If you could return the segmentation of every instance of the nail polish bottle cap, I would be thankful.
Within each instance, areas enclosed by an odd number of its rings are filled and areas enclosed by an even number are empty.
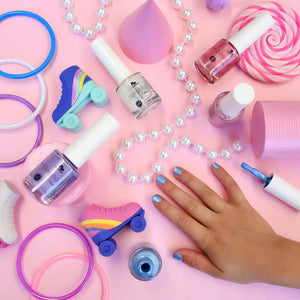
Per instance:
[[[221,111],[226,115],[230,117],[234,117],[238,115],[243,108],[247,105],[252,102],[255,96],[255,92],[251,85],[250,85],[246,83],[240,83],[231,91],[226,95],[223,98],[219,103]]]
[[[274,25],[274,20],[271,15],[271,14],[265,11],[261,13],[254,19],[248,24],[239,31],[232,36],[229,40],[230,43],[235,47],[239,54],[241,54],[265,33]]]
[[[88,160],[91,155],[95,152],[119,129],[120,125],[110,114],[106,112],[94,123],[86,130],[69,146],[63,152],[66,157],[78,168],[79,168]]]
[[[124,80],[131,75],[132,75],[132,73],[108,44],[103,38],[99,37],[92,42],[90,46],[93,51],[106,69],[117,83],[119,85]]]

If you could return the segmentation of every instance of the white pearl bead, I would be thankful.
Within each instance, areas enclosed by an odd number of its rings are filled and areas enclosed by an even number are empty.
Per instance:
[[[133,143],[131,139],[124,139],[122,142],[122,147],[125,149],[130,149],[131,148]]]
[[[209,150],[208,150],[206,154],[207,154],[208,159],[212,160],[216,158],[217,156],[218,155],[216,150],[212,149],[211,149]]]
[[[104,5],[108,5],[111,4],[111,0],[102,0],[102,2]]]
[[[92,39],[95,35],[94,30],[90,28],[87,28],[84,33],[84,35],[87,37],[85,38]]]
[[[97,31],[103,31],[104,29],[104,25],[102,21],[98,20],[98,22],[97,20],[94,26]]]
[[[163,131],[165,134],[171,134],[173,130],[173,129],[172,125],[168,124],[166,124],[165,126],[164,124]]]
[[[162,171],[162,165],[161,164],[157,162],[158,163],[154,163],[152,166],[152,169],[154,173],[161,173]]]
[[[185,71],[181,69],[179,70],[178,70],[177,74],[177,78],[180,80],[185,80],[187,76],[187,75],[186,71]]]
[[[116,172],[119,174],[125,174],[126,172],[126,166],[122,164],[117,164],[116,168]]]
[[[173,0],[173,5],[175,9],[180,9],[182,6],[182,0]]]
[[[68,8],[72,7],[73,3],[73,0],[63,0],[62,2],[64,7],[67,8]]]
[[[72,28],[73,32],[76,33],[81,33],[82,32],[82,28],[81,24],[77,23],[73,23]]]
[[[229,159],[231,157],[231,153],[229,149],[225,148],[224,147],[221,151],[221,156],[227,159]]]
[[[124,159],[124,153],[121,151],[117,151],[113,153],[115,154],[113,155],[115,160],[118,161],[120,161]]]
[[[75,19],[75,16],[73,12],[69,10],[67,12],[66,10],[65,17],[66,21],[71,22]]]
[[[197,93],[193,93],[191,97],[191,102],[194,104],[199,104],[201,101],[200,97]]]
[[[106,15],[106,9],[104,7],[100,7],[99,9],[98,7],[97,14],[100,18],[104,18]]]
[[[187,25],[187,29],[190,31],[195,31],[197,28],[197,23],[194,21],[189,21]]]
[[[192,33],[188,32],[190,33],[186,33],[184,36],[184,43],[189,44],[192,42]]]
[[[137,132],[135,136],[135,140],[140,143],[144,141],[145,139],[145,135],[141,132]]]
[[[170,139],[169,142],[169,148],[173,149],[177,149],[179,145],[179,144],[178,140],[174,139]]]
[[[146,173],[148,172],[144,173],[141,175],[141,181],[145,183],[147,183],[151,182],[152,178],[152,174],[150,173]]]
[[[188,20],[191,16],[191,10],[189,9],[185,9],[182,11],[182,15],[183,19]]]
[[[178,57],[174,57],[171,62],[171,65],[175,68],[179,67],[181,64],[181,59]]]
[[[181,143],[182,145],[186,147],[190,146],[192,142],[191,138],[188,136],[184,136],[183,138],[182,136]]]
[[[197,153],[203,153],[204,152],[204,148],[203,144],[199,143],[196,143],[194,146],[194,151]]]
[[[181,127],[185,125],[185,118],[182,116],[178,116],[180,117],[177,117],[175,122],[178,127]]]
[[[196,84],[192,81],[187,81],[185,85],[186,90],[189,92],[193,92],[196,88]]]
[[[164,160],[168,159],[169,155],[169,154],[168,150],[161,150],[159,154],[160,159]]]
[[[179,44],[175,46],[174,51],[177,55],[178,53],[178,55],[183,53],[184,47],[182,44]]]
[[[239,152],[243,150],[243,146],[241,142],[237,140],[237,142],[236,140],[233,144],[233,149],[234,151]]]
[[[196,111],[194,106],[190,106],[188,107],[187,107],[186,111],[186,115],[189,117],[194,117],[196,115]]]
[[[158,139],[160,134],[158,130],[154,129],[150,131],[149,135],[152,140],[154,140]]]
[[[129,175],[128,173],[127,180],[128,182],[134,184],[136,184],[138,181],[138,175],[134,173],[130,173]]]

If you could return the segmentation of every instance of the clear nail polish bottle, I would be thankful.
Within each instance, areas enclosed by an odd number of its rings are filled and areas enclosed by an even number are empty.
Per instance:
[[[251,85],[244,83],[239,83],[231,92],[227,91],[222,93],[218,95],[209,109],[209,119],[212,124],[218,127],[222,127],[228,125],[241,119],[245,111],[245,106],[252,102],[255,96],[255,92]]]
[[[62,153],[56,149],[51,153],[24,178],[24,183],[26,187],[37,200],[46,205],[49,205],[79,177],[79,173],[78,169],[88,160],[90,156],[94,153],[119,129],[120,124],[107,112],[90,127],[86,130],[69,146]]]
[[[133,251],[129,259],[129,268],[132,275],[137,279],[143,281],[148,281],[152,279],[157,276],[161,269],[162,263],[161,257],[157,251],[151,247],[143,246]]]
[[[273,26],[274,22],[273,18],[268,12],[264,11],[239,31],[232,36],[229,40],[223,39],[219,41],[199,58],[195,62],[195,67],[198,72],[204,79],[210,83],[213,83],[220,78],[239,62],[241,54]]]
[[[100,37],[94,40],[91,44],[91,48],[100,61],[116,82],[118,85],[116,92],[123,101],[133,115],[138,119],[144,117],[148,112],[154,108],[161,102],[161,98],[148,82],[142,75],[141,73],[132,73],[103,38]]]

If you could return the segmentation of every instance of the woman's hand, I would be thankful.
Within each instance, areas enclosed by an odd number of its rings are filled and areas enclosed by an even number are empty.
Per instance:
[[[156,179],[157,185],[165,194],[179,205],[181,209],[170,204],[163,196],[156,194],[152,199],[156,207],[171,221],[196,242],[201,250],[197,252],[190,249],[177,249],[173,256],[192,267],[208,273],[214,277],[241,283],[247,283],[259,281],[282,285],[300,286],[299,279],[300,269],[296,270],[296,283],[292,282],[293,277],[285,267],[287,262],[283,259],[283,255],[288,255],[285,250],[292,248],[296,260],[299,261],[299,244],[278,236],[262,217],[252,208],[236,183],[228,173],[215,162],[211,168],[213,173],[218,179],[226,190],[228,197],[228,202],[223,199],[203,182],[182,168],[176,167],[173,172],[175,177],[193,192],[194,197],[181,189],[163,175],[159,175]]]

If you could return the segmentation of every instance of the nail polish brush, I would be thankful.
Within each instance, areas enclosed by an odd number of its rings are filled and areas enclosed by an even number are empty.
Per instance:
[[[241,165],[241,167],[260,179],[265,183],[263,187],[265,190],[279,199],[291,206],[300,211],[300,190],[296,188],[287,182],[276,174],[272,174],[268,176],[264,174],[260,171],[256,169],[251,167],[247,164],[243,162]]]

